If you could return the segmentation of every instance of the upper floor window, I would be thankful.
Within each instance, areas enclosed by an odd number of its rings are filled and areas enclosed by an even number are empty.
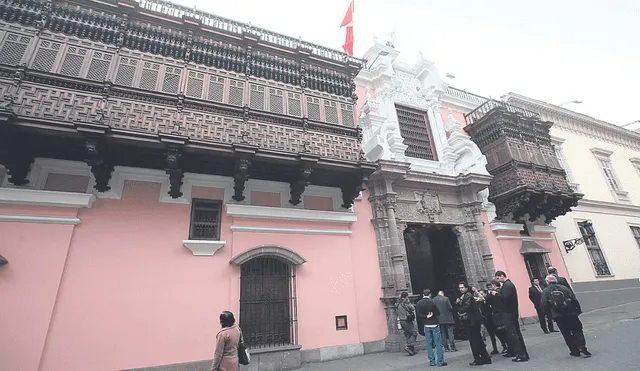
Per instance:
[[[400,131],[405,143],[408,147],[405,152],[406,156],[411,157],[435,161],[437,158],[434,150],[434,146],[427,113],[401,106],[396,105],[396,109]]]
[[[631,202],[628,196],[628,192],[624,191],[617,177],[610,157],[613,152],[599,148],[592,148],[591,150],[595,157],[606,181],[613,195],[616,202],[627,203]]]
[[[630,226],[631,230],[638,246],[640,249],[640,226]]]
[[[578,226],[590,257],[597,276],[607,276],[612,275],[598,241],[595,231],[591,222],[589,221],[583,221],[578,223]]]
[[[196,240],[219,240],[220,238],[221,201],[209,200],[193,199],[192,204],[189,239]]]
[[[631,158],[630,160],[632,163],[634,167],[638,173],[639,177],[640,175],[640,158]]]
[[[553,144],[556,157],[558,161],[560,167],[565,170],[567,180],[570,186],[575,192],[579,192],[579,184],[577,183],[572,171],[571,170],[563,150],[562,144],[564,141],[564,139],[558,138],[553,138]]]

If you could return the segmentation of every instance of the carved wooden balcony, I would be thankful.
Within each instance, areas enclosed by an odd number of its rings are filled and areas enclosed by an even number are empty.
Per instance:
[[[526,217],[532,222],[543,216],[547,224],[556,218],[569,212],[583,195],[575,192],[568,184],[566,174],[557,157],[548,131],[554,123],[542,121],[537,114],[499,101],[490,100],[466,115],[467,125],[465,129],[487,158],[487,169],[494,177],[489,187],[490,193],[489,200],[495,204],[498,219],[506,221],[523,221]]]
[[[339,187],[349,194],[344,203],[349,206],[363,178],[373,170],[373,165],[363,159],[361,148],[361,129],[355,127],[355,76],[361,67],[361,61],[339,52],[275,33],[162,1],[104,0],[34,1],[0,0],[0,91],[3,101],[0,111],[0,134],[6,140],[0,144],[0,160],[11,163],[15,174],[20,172],[14,163],[25,163],[33,155],[85,160],[97,166],[116,165],[163,168],[178,181],[185,171],[235,176],[239,186],[249,177],[292,182],[292,203],[299,202],[299,192],[307,183]],[[13,147],[15,137],[26,143],[20,148]],[[241,186],[236,198],[243,199]]]

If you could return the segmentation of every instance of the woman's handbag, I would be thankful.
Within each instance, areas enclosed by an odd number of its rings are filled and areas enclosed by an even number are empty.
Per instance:
[[[238,351],[238,356],[239,364],[242,365],[249,365],[250,363],[250,355],[244,343],[244,339],[243,338],[241,330],[240,332],[240,339],[237,351]]]

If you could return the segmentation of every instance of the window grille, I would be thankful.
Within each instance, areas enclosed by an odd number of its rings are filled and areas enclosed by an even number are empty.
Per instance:
[[[229,104],[236,106],[242,106],[244,99],[243,100],[244,92],[244,86],[243,82],[235,80],[230,80],[229,95]]]
[[[434,152],[430,127],[426,112],[419,111],[400,106],[396,106],[396,110],[401,134],[404,140],[404,144],[408,146],[405,155],[411,157],[429,160],[437,160]]]
[[[265,95],[265,91],[264,86],[254,85],[252,83],[250,94],[250,108],[258,110],[264,110],[265,106],[264,103]]]
[[[33,62],[32,69],[47,72],[52,72],[61,44],[48,41],[42,40],[39,47]]]
[[[276,113],[280,114],[283,113],[283,91],[278,89],[269,89],[270,93],[269,100],[270,112]]]
[[[630,226],[631,230],[638,246],[640,249],[640,226]]]
[[[195,240],[219,240],[221,212],[221,202],[212,200],[202,200],[194,199],[192,202],[191,221],[190,226],[189,238]]]
[[[612,274],[600,247],[592,223],[589,221],[578,222],[578,224],[581,234],[589,254],[597,276],[607,276]]]
[[[87,79],[95,81],[104,81],[106,80],[112,58],[112,55],[110,54],[99,52],[94,52],[87,74]]]
[[[173,67],[165,66],[165,71],[163,85],[163,92],[177,94],[180,86],[180,74],[181,72],[179,68]]]
[[[302,115],[301,110],[301,101],[300,94],[288,92],[288,114],[292,116],[300,117]]]
[[[223,102],[224,94],[224,78],[214,76],[210,76],[209,88],[208,93],[208,97],[207,95],[208,100],[216,102]]]
[[[297,343],[297,316],[295,274],[295,268],[274,257],[257,257],[241,265],[240,306],[240,323],[247,346],[251,348],[264,348],[288,345]]]
[[[31,38],[23,36],[16,34],[8,34],[7,39],[4,45],[0,51],[0,64],[5,64],[15,66],[19,65],[27,48],[29,41],[30,43]]]

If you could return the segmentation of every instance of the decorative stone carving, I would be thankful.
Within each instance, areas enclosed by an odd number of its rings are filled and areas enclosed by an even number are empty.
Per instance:
[[[419,199],[418,204],[418,211],[423,214],[427,215],[430,221],[434,222],[436,215],[442,214],[442,210],[439,198],[437,194],[427,191],[424,192],[415,192],[415,196]]]
[[[489,190],[490,189],[486,188],[478,192],[478,195],[481,199],[482,203],[482,208],[485,212],[487,216],[489,222],[492,222],[496,217],[496,209],[494,204],[488,201],[489,194]]]
[[[458,133],[461,128],[462,128],[462,124],[453,116],[453,112],[449,107],[447,110],[448,116],[448,120],[445,129],[448,134],[453,135],[454,133]]]

